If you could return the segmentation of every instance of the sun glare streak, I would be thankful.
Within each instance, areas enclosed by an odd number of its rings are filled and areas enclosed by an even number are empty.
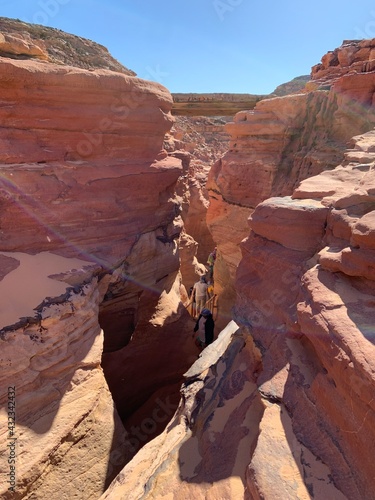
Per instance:
[[[94,253],[89,251],[82,246],[72,241],[68,236],[58,229],[59,221],[48,206],[30,194],[26,193],[15,181],[4,174],[0,173],[0,204],[2,199],[9,203],[13,203],[44,232],[46,241],[46,246],[45,250],[52,252],[62,249],[68,249],[73,256],[99,266],[106,272],[112,273],[123,265],[126,255],[118,257],[116,262],[111,263],[109,259],[105,260]],[[134,276],[132,276],[122,269],[121,272],[121,280],[137,286],[144,290],[148,290],[155,293],[160,293],[160,287],[156,286]],[[51,219],[57,219],[54,225],[47,221]],[[3,250],[9,252],[8,248]],[[0,244],[0,254],[2,249]],[[11,171],[9,176],[13,175]]]

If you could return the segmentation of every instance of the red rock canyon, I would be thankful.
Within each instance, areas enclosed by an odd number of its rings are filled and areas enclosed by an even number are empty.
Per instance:
[[[313,67],[310,78],[299,77],[268,96],[213,94],[175,94],[158,83],[143,80],[114,60],[103,46],[62,32],[0,18],[0,290],[0,454],[1,498],[8,499],[255,499],[374,499],[375,407],[375,40],[345,41]],[[207,255],[217,246],[214,270],[216,341],[201,352],[191,339],[195,321],[187,311],[187,291],[207,270]]]

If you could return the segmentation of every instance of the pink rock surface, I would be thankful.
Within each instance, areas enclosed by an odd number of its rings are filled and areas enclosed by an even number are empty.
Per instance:
[[[5,163],[29,163],[61,160],[104,159],[135,159],[139,162],[144,161],[154,161],[161,149],[164,133],[171,127],[172,119],[169,113],[173,101],[168,91],[160,85],[123,74],[104,70],[87,71],[76,68],[24,60],[12,60],[4,58],[0,62],[0,72],[7,77],[2,77],[2,97],[4,104],[0,112],[0,120],[8,125],[2,132],[0,147],[0,162]],[[144,136],[148,138],[145,144]]]
[[[340,500],[346,498],[332,483],[329,467],[311,453],[306,446],[295,438],[287,409],[275,399],[270,402],[257,391],[255,367],[261,372],[260,354],[247,331],[239,332],[236,324],[232,321],[221,334],[218,340],[207,348],[185,375],[185,381],[182,387],[182,400],[166,431],[144,447],[116,478],[101,499],[106,500],[125,498],[131,500],[143,497],[148,499],[168,497],[175,498],[274,498],[281,494],[286,498],[309,498],[312,491],[319,497]]]
[[[129,390],[124,405],[130,411],[143,404],[158,384],[167,387],[176,383],[195,357],[197,349],[191,339],[192,324],[179,300],[179,261],[177,240],[182,229],[180,202],[175,193],[176,183],[182,172],[181,159],[167,156],[163,146],[165,132],[171,127],[171,95],[162,85],[106,70],[87,70],[37,61],[0,58],[0,76],[2,91],[0,150],[0,193],[1,215],[0,250],[0,287],[13,306],[1,311],[1,385],[16,387],[17,421],[17,495],[43,498],[97,498],[131,455],[124,428],[113,401],[123,383],[119,378],[124,373],[101,368],[103,345],[111,354],[114,368],[115,351],[121,351],[132,336],[132,345],[120,361],[131,360],[126,376],[143,381],[139,386],[128,381]],[[6,415],[2,412],[0,440],[2,450],[6,450],[7,434]],[[134,362],[139,355],[150,377],[139,377],[139,364]],[[3,483],[0,495],[6,499],[14,496]],[[167,351],[162,344],[170,339],[168,333],[176,338]],[[5,477],[7,461],[1,460],[0,471]],[[3,408],[7,403],[4,390],[0,397]],[[172,352],[179,353],[173,363]],[[176,328],[179,320],[185,328]]]
[[[373,394],[375,382],[374,349],[375,340],[374,329],[375,259],[373,243],[373,206],[374,159],[372,153],[375,135],[371,131],[353,139],[354,151],[362,151],[363,155],[356,159],[348,152],[342,164],[335,169],[303,181],[290,198],[272,198],[258,205],[251,217],[252,233],[242,246],[243,257],[238,270],[236,284],[238,295],[236,306],[236,321],[246,325],[262,355],[262,368],[257,381],[261,395],[286,406],[288,423],[283,418],[283,430],[290,432],[289,442],[300,442],[327,467],[335,485],[345,497],[359,499],[372,496],[373,475],[372,458],[373,454],[371,421],[374,415]],[[261,438],[250,464],[248,481],[254,496],[269,491],[261,458],[268,452]],[[262,424],[272,440],[276,430],[273,423],[267,424],[263,416]],[[283,488],[289,488],[287,477],[278,476]],[[317,487],[310,484],[310,494]],[[265,470],[274,473],[272,466]]]
[[[229,303],[237,293],[234,315],[241,328],[229,338],[226,333],[204,351],[201,357],[186,374],[182,402],[171,424],[163,434],[142,449],[110,486],[103,499],[144,497],[149,498],[311,498],[354,499],[373,498],[373,443],[374,335],[374,294],[372,237],[374,138],[370,131],[375,121],[370,97],[374,88],[374,75],[367,64],[365,73],[338,75],[334,87],[287,98],[262,101],[252,112],[242,111],[227,128],[231,134],[230,150],[214,165],[209,177],[210,204],[207,219],[219,251],[215,271],[215,285],[223,283],[222,296]],[[339,54],[341,65],[357,63],[353,48]],[[241,243],[242,238],[249,232],[247,219],[250,214],[251,234]],[[356,134],[362,134],[351,141],[349,151],[346,143]],[[334,65],[334,60],[327,57],[327,66]]]
[[[283,198],[271,198],[259,204],[249,219],[251,229],[257,234],[266,238],[271,241],[275,241],[285,247],[295,250],[311,251],[313,252],[321,246],[324,233],[323,229],[327,217],[328,209],[322,206],[320,202],[312,199],[308,200],[294,200],[288,196]],[[308,233],[306,230],[306,220],[310,221]]]
[[[312,80],[325,81],[331,81],[346,74],[358,72],[359,73],[374,71],[375,67],[375,38],[368,40],[347,40],[338,48],[325,54],[319,64],[315,65],[312,69]]]
[[[0,194],[3,208],[1,244],[1,249],[7,251],[59,251],[71,255],[84,255],[88,259],[110,265],[128,253],[140,233],[144,231],[151,231],[168,224],[175,216],[174,203],[168,201],[168,190],[170,185],[176,182],[181,170],[181,162],[173,157],[149,163],[133,162],[128,160],[111,162],[49,162],[41,164],[1,165]],[[123,230],[124,224],[128,225],[127,230]]]
[[[302,93],[262,100],[252,110],[237,112],[232,123],[225,125],[230,137],[229,150],[211,169],[208,181],[210,200],[207,216],[208,225],[218,248],[219,259],[214,281],[222,284],[219,293],[219,302],[225,303],[227,313],[235,301],[234,278],[241,256],[239,249],[240,241],[248,235],[247,217],[252,216],[254,225],[261,223],[256,220],[261,209],[252,215],[256,206],[268,198],[279,196],[315,199],[324,191],[326,200],[323,204],[330,203],[329,195],[334,196],[339,189],[343,196],[339,199],[335,198],[336,208],[357,204],[362,197],[370,193],[364,186],[373,181],[365,175],[362,183],[354,193],[350,192],[355,169],[345,168],[346,163],[356,158],[366,163],[374,152],[366,151],[366,144],[358,145],[352,150],[347,150],[348,143],[352,137],[371,130],[375,123],[373,100],[375,73],[367,63],[373,55],[373,41],[348,42],[339,50],[341,63],[337,62],[336,54],[325,57],[324,63],[327,67],[324,79],[325,86],[321,87],[318,80]],[[290,226],[277,229],[278,221],[266,222],[262,219],[262,225],[270,224],[266,234],[290,240],[300,237],[302,226],[293,231],[293,223],[298,223],[296,219],[290,220]],[[338,169],[331,177],[331,171],[343,161],[345,155],[346,162],[341,169],[340,182]],[[319,175],[324,171],[325,183],[321,182]],[[313,68],[312,79],[320,78]],[[310,230],[314,232],[314,221]],[[302,191],[309,185],[308,191]],[[278,215],[282,212],[279,206]]]
[[[215,285],[222,286],[222,296],[227,303],[233,300],[237,291],[236,318],[247,327],[255,340],[261,362],[254,371],[259,389],[267,409],[259,419],[262,431],[250,459],[246,479],[247,493],[253,497],[274,496],[282,490],[286,496],[307,498],[311,495],[334,498],[371,496],[370,450],[363,459],[363,468],[355,466],[361,461],[356,449],[362,449],[366,433],[371,432],[367,423],[372,387],[372,367],[363,361],[371,356],[373,337],[371,332],[374,258],[372,254],[373,158],[373,138],[370,132],[354,138],[350,150],[345,150],[351,137],[369,130],[374,122],[372,103],[374,76],[367,64],[364,73],[331,76],[332,89],[259,102],[255,110],[238,113],[233,124],[226,125],[231,137],[230,151],[212,167],[208,183],[210,202],[207,219],[219,252],[215,270]],[[350,387],[343,372],[350,363],[356,366],[358,377]],[[248,232],[247,219],[249,215],[252,234],[242,245],[242,259],[234,286],[240,243]],[[168,485],[173,489],[179,469],[167,464]],[[349,50],[340,54],[340,65],[353,64]],[[358,406],[354,416],[349,415],[350,397]],[[166,493],[163,479],[158,476],[159,494]],[[324,280],[323,276],[339,276],[334,284]],[[220,492],[225,496],[229,492],[223,482]],[[348,418],[357,435],[348,430]],[[263,199],[286,194],[292,197]],[[357,387],[366,384],[366,395]],[[264,458],[269,451],[270,457],[265,467]],[[199,491],[192,486],[185,493]],[[339,454],[343,440],[344,457]],[[282,463],[286,466],[278,469],[277,463]],[[357,56],[366,59],[365,53]],[[340,353],[332,358],[332,352]]]
[[[374,335],[374,133],[366,133],[374,124],[372,47],[361,43],[336,54],[340,66],[365,69],[365,73],[340,73],[331,89],[262,101],[253,112],[240,112],[228,129],[232,135],[230,151],[214,165],[208,183],[211,199],[208,221],[219,250],[214,275],[227,308],[221,316],[226,320],[237,292],[235,323],[203,353],[185,375],[180,406],[164,433],[137,453],[104,494],[103,498],[273,498],[279,494],[286,498],[373,499]],[[53,260],[68,259],[68,268],[53,267],[44,278],[59,281],[58,294],[67,285],[67,292],[35,306],[35,315],[2,329],[0,377],[4,386],[17,386],[17,430],[19,438],[19,496],[98,498],[121,467],[134,455],[136,417],[142,418],[141,431],[151,437],[162,407],[168,417],[173,413],[164,396],[171,390],[176,397],[180,380],[197,355],[190,336],[193,324],[180,302],[178,238],[182,229],[181,207],[185,200],[174,191],[185,157],[163,152],[164,136],[171,124],[169,92],[163,87],[121,74],[54,66],[38,61],[0,61],[5,103],[0,116],[6,124],[0,142],[1,199],[0,276],[3,282],[20,271],[15,251],[31,252],[36,261],[43,251],[55,252]],[[205,204],[205,180],[196,186],[192,208]],[[1,425],[0,444],[6,450],[7,428]],[[80,267],[74,258],[93,263],[89,270]],[[335,55],[324,60],[329,72],[335,64]],[[127,424],[124,430],[115,405]],[[344,144],[356,133],[349,149]]]
[[[218,117],[214,118],[177,116],[171,132],[167,137],[168,141],[166,147],[170,155],[180,157],[182,152],[174,149],[180,148],[188,152],[188,156],[186,160],[185,175],[180,177],[178,193],[182,201],[182,214],[185,230],[188,236],[180,241],[181,266],[182,280],[188,291],[197,280],[199,276],[207,272],[207,258],[214,248],[215,244],[207,225],[206,216],[209,203],[207,185],[208,174],[213,164],[227,149],[229,142],[229,137],[224,129],[225,123],[229,121],[229,117]],[[192,238],[195,243],[195,250],[189,240]]]
[[[209,178],[210,204],[207,219],[219,251],[215,271],[215,284],[223,284],[222,295],[228,304],[237,295],[234,314],[241,328],[221,351],[220,338],[189,371],[181,405],[172,424],[158,439],[150,443],[131,461],[102,498],[135,498],[142,493],[147,498],[171,497],[224,498],[312,498],[352,499],[373,498],[373,430],[374,344],[372,216],[373,206],[373,133],[368,131],[375,123],[371,97],[374,86],[374,75],[367,64],[368,73],[331,76],[332,88],[259,103],[253,112],[241,112],[227,128],[231,135],[230,151],[214,165]],[[351,64],[353,55],[349,50],[340,54],[340,65]],[[249,231],[247,219],[250,214],[251,235],[241,244],[241,240]],[[351,141],[349,151],[346,144],[355,134],[362,134]]]

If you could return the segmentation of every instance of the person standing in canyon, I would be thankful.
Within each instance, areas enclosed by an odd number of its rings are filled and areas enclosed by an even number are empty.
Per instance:
[[[203,348],[207,346],[213,342],[214,336],[214,322],[212,314],[210,310],[206,308],[203,308],[194,328],[193,338],[196,332],[198,332],[195,342],[198,347]]]
[[[207,261],[208,267],[208,277],[212,282],[213,278],[213,274],[215,261],[216,259],[217,247],[215,247],[213,251],[209,254]]]
[[[212,298],[214,294],[214,287],[212,281],[207,281],[207,292],[208,300]]]
[[[204,276],[201,276],[200,280],[194,284],[193,289],[193,293],[192,295],[193,301],[195,297],[196,307],[196,314],[199,315],[204,307],[205,304],[207,299],[207,290],[208,286],[207,284]]]

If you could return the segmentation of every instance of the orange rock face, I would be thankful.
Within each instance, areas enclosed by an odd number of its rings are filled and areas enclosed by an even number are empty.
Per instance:
[[[259,391],[268,398],[279,398],[281,405],[285,405],[292,426],[290,432],[329,467],[335,485],[347,498],[372,498],[374,441],[371,422],[375,412],[372,395],[375,383],[375,366],[373,360],[375,352],[374,320],[375,270],[374,237],[374,153],[375,135],[372,131],[353,139],[353,149],[348,151],[342,164],[334,169],[303,181],[290,198],[272,198],[257,206],[250,220],[252,234],[243,244],[243,258],[239,267],[236,284],[238,293],[236,316],[249,330],[262,354],[263,370],[258,379]],[[252,462],[251,483],[263,484],[261,462]]]
[[[247,218],[259,203],[272,196],[291,195],[300,182],[323,171],[332,169],[342,161],[348,140],[353,136],[371,129],[375,123],[375,116],[373,102],[374,75],[364,63],[372,56],[372,42],[362,42],[366,49],[362,54],[361,72],[357,72],[355,60],[342,76],[327,70],[326,77],[330,84],[321,90],[304,91],[304,93],[259,101],[254,110],[238,112],[233,121],[225,126],[231,137],[229,149],[211,170],[208,182],[210,201],[207,217],[208,224],[219,251],[219,259],[216,268],[215,281],[221,289],[220,294],[224,294],[228,312],[235,299],[235,293],[233,285],[237,266],[241,258],[240,241],[248,235]],[[353,45],[360,50],[362,43]]]
[[[39,498],[73,496],[96,499],[132,454],[125,440],[130,431],[124,428],[108,388],[109,384],[122,418],[141,406],[156,389],[176,385],[197,354],[190,335],[194,325],[179,300],[179,268],[178,241],[182,226],[180,201],[175,194],[175,186],[182,172],[181,159],[167,155],[163,147],[164,136],[174,120],[171,116],[172,97],[163,86],[124,74],[101,69],[92,71],[38,61],[0,58],[0,84],[2,92],[0,147],[0,273],[3,299],[0,309],[0,340],[3,363],[0,370],[1,386],[16,386],[17,408],[16,432],[21,444],[17,451],[17,493],[35,495]],[[1,417],[1,448],[6,449],[7,435],[4,412]],[[141,357],[145,377],[140,376],[136,357]],[[0,496],[13,498],[3,484]],[[126,377],[128,392],[121,391],[124,382],[119,377]],[[6,393],[2,391],[1,406],[6,405]],[[173,362],[172,351],[180,353]],[[177,329],[175,321],[185,325]]]
[[[2,59],[0,69],[3,73],[2,85],[4,106],[0,112],[2,122],[7,124],[0,137],[0,159],[2,163],[1,194],[3,211],[1,245],[3,250],[28,250],[37,251],[63,249],[74,254],[78,252],[89,254],[94,259],[114,262],[129,251],[139,233],[168,225],[174,216],[173,202],[168,204],[168,193],[159,201],[161,191],[176,181],[181,171],[180,160],[168,157],[161,150],[164,134],[171,124],[169,112],[172,101],[167,91],[160,86],[124,75],[103,71],[91,72],[30,61],[13,61]],[[126,219],[129,223],[126,231],[120,230]]]
[[[375,39],[370,40],[354,41],[344,41],[341,47],[329,52],[322,58],[321,62],[312,68],[312,80],[325,81],[331,81],[346,74],[370,72],[375,70]]]

